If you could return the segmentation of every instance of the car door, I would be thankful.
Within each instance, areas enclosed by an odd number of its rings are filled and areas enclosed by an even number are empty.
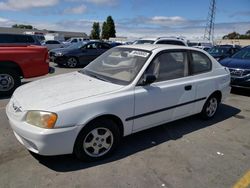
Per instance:
[[[133,129],[134,132],[151,127],[176,119],[184,117],[192,114],[192,110],[194,106],[195,92],[195,84],[190,77],[188,77],[189,72],[188,63],[189,60],[187,51],[183,50],[176,50],[172,51],[165,51],[157,55],[151,63],[147,69],[144,74],[154,74],[157,78],[155,82],[152,84],[144,86],[139,85],[135,87],[135,116],[130,118],[134,120],[134,124]]]
[[[61,48],[61,43],[58,41],[53,41],[52,45],[52,49],[59,48]]]
[[[100,55],[105,52],[109,49],[110,49],[110,45],[105,43],[99,43],[98,48],[98,55]]]
[[[81,50],[81,53],[79,59],[81,63],[86,64],[90,62],[96,58],[98,56],[97,45],[95,42],[91,42],[93,43],[89,43],[84,46]]]

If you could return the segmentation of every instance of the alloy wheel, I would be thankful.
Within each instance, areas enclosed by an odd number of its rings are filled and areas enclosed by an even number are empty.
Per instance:
[[[88,134],[85,138],[83,144],[83,148],[84,150],[89,156],[94,157],[100,157],[106,154],[111,148],[113,144],[114,140],[113,134],[112,133],[109,129],[105,128],[99,128],[101,127],[94,129],[90,132]]]

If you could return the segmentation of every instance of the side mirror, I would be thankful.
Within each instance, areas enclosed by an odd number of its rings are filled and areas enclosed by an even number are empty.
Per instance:
[[[152,74],[146,74],[145,73],[144,78],[142,81],[142,85],[149,85],[156,81],[156,76]]]

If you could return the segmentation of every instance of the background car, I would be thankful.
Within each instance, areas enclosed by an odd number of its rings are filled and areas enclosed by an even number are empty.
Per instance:
[[[188,46],[186,42],[185,43],[184,39],[177,37],[159,37],[157,38],[143,38],[135,41],[133,44],[166,44],[173,45]]]
[[[230,57],[241,49],[242,48],[238,45],[218,45],[220,46],[216,46],[212,47],[209,51],[208,49],[208,53],[214,57],[217,61],[219,61],[227,57]]]
[[[13,44],[11,45],[15,44],[20,45],[20,44],[27,45],[41,45],[41,44],[38,39],[37,39],[35,35],[21,34],[0,34],[0,44]]]
[[[231,57],[232,58],[227,58],[221,61],[220,62],[222,66],[228,67],[231,73],[231,86],[234,87],[238,87],[250,89],[250,46],[248,46],[242,49]]]
[[[63,42],[64,46],[70,46],[72,44],[80,42],[87,40],[88,39],[80,38],[71,38]]]
[[[44,46],[46,46],[48,50],[56,49],[59,48],[63,48],[64,47],[63,43],[60,42],[56,40],[46,40],[48,41],[43,41],[41,44]]]
[[[80,65],[86,65],[96,58],[97,57],[106,51],[111,48],[110,44],[103,42],[96,41],[92,41],[90,42],[79,42],[66,48],[53,50],[50,51],[50,59],[55,63],[59,65],[64,65],[68,67],[72,68],[76,67]]]

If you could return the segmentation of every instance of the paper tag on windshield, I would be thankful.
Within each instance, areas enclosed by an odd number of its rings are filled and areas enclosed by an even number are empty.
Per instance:
[[[148,57],[149,53],[148,52],[140,51],[133,51],[132,50],[131,55],[143,57],[145,58]]]

